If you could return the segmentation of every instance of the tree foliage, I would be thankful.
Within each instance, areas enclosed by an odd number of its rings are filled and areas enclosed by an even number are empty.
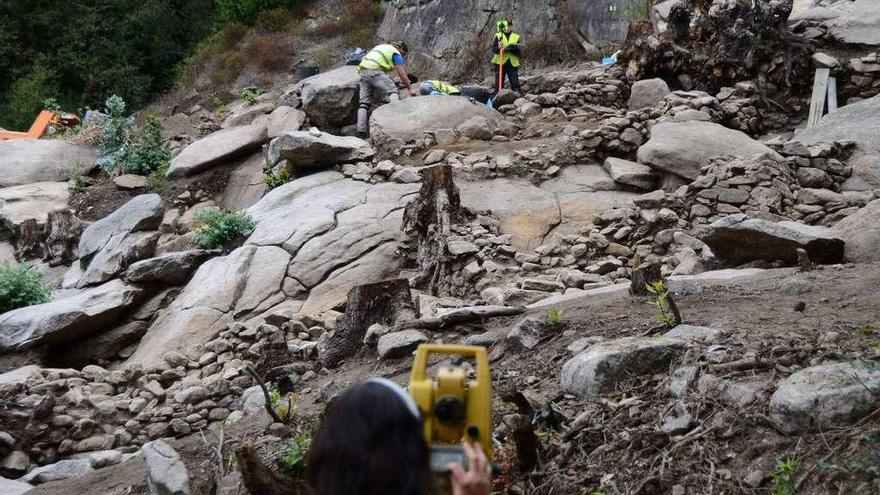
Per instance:
[[[237,22],[250,24],[260,12],[267,10],[282,8],[289,9],[299,2],[297,0],[216,0],[218,18],[223,22]]]
[[[148,103],[155,95],[173,86],[176,65],[187,56],[195,45],[214,29],[214,2],[209,0],[0,0],[0,127],[25,131],[35,117],[44,99],[54,96],[64,108],[75,110],[88,106],[97,107],[110,95],[117,94],[136,108]]]

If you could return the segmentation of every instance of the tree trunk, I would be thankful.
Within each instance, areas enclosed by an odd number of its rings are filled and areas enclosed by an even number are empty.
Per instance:
[[[345,314],[341,317],[336,330],[329,338],[321,353],[321,359],[324,365],[330,367],[338,366],[341,361],[355,354],[361,348],[367,329],[374,324],[380,324],[391,327],[398,321],[414,320],[416,313],[412,298],[408,281],[404,279],[394,279],[377,283],[353,287],[349,293]]]
[[[75,253],[82,230],[82,223],[69,209],[49,212],[47,223],[44,259],[52,266],[72,263],[76,258]]]
[[[44,229],[39,226],[34,218],[23,221],[19,228],[18,237],[16,241],[16,250],[15,255],[18,260],[37,258],[42,258],[44,249],[43,250]]]
[[[422,172],[422,185],[418,198],[407,205],[404,213],[403,226],[404,232],[417,243],[417,261],[420,273],[415,284],[436,296],[451,295],[452,259],[447,250],[447,241],[452,225],[461,222],[465,216],[461,205],[459,191],[453,180],[452,167],[448,165],[425,168]]]

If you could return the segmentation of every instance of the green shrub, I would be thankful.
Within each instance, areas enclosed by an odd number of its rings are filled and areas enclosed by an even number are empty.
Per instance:
[[[282,168],[277,171],[272,168],[269,168],[264,170],[263,181],[267,187],[267,190],[272,190],[289,182],[292,178],[286,168]]]
[[[165,184],[168,171],[170,169],[171,161],[169,160],[160,164],[160,166],[149,175],[147,181],[147,186],[150,191],[157,192],[161,191]]]
[[[221,22],[240,22],[250,24],[260,12],[268,10],[279,9],[288,9],[294,6],[298,0],[216,0],[217,14]]]
[[[0,313],[27,306],[44,303],[49,301],[51,291],[44,281],[43,274],[30,265],[19,264],[13,265],[3,262],[0,266]]]
[[[170,162],[172,155],[170,150],[164,143],[161,135],[162,131],[162,120],[157,114],[150,114],[143,132],[136,143],[131,148],[131,155],[125,166],[125,172],[141,175],[147,175],[163,166],[166,162]]]
[[[558,328],[562,323],[562,311],[558,308],[554,307],[546,311],[544,315],[544,320],[545,324],[552,328]]]
[[[248,88],[242,92],[242,97],[249,106],[254,105],[258,103],[260,97],[266,92],[259,88]]]
[[[126,105],[123,99],[114,94],[105,101],[105,112],[108,116],[103,126],[101,143],[99,147],[99,155],[98,166],[108,174],[124,168],[129,157],[132,133],[134,132],[134,119],[126,116]]]
[[[201,226],[195,230],[197,244],[204,249],[213,249],[223,246],[240,235],[252,230],[256,226],[251,217],[244,212],[224,212],[217,208],[210,208],[199,212],[195,217]]]
[[[281,469],[287,473],[295,473],[299,471],[304,467],[304,463],[311,441],[311,435],[307,432],[301,432],[289,441],[284,447],[281,454]]]

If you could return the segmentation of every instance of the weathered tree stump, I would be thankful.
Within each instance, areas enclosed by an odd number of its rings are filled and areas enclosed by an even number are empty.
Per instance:
[[[19,226],[19,230],[16,242],[16,248],[15,255],[18,260],[37,258],[42,258],[43,252],[44,229],[37,224],[36,220],[31,218],[26,220]]]
[[[422,174],[422,186],[417,198],[406,206],[402,226],[404,233],[417,242],[417,261],[420,272],[415,285],[437,296],[451,294],[452,258],[447,251],[447,241],[452,224],[461,223],[465,215],[461,205],[459,191],[453,181],[452,166],[445,165],[423,169]]]
[[[76,259],[75,251],[83,228],[81,221],[69,210],[51,211],[47,220],[44,258],[51,267],[70,263]]]
[[[353,287],[349,293],[345,313],[340,319],[336,330],[326,343],[321,352],[321,360],[325,366],[332,367],[338,366],[341,361],[353,355],[361,348],[367,329],[376,323],[391,327],[398,321],[414,320],[416,313],[410,290],[409,282],[404,279],[394,279],[386,281]]]
[[[635,296],[646,296],[650,294],[647,288],[648,285],[663,280],[661,272],[661,265],[656,263],[647,263],[639,266],[634,269],[632,273],[632,277],[630,289],[630,293]]]
[[[306,483],[275,471],[265,464],[256,448],[252,445],[246,444],[235,452],[242,478],[242,482],[249,493],[264,495],[296,495],[308,493]]]

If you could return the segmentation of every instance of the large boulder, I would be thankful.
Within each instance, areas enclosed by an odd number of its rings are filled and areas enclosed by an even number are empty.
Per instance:
[[[146,444],[141,449],[146,466],[148,486],[152,495],[187,495],[191,494],[189,474],[185,465],[179,454],[169,444],[162,440],[157,440]]]
[[[646,191],[651,191],[655,190],[658,183],[658,178],[649,167],[632,161],[610,157],[604,161],[604,168],[614,181],[622,184]]]
[[[628,378],[667,371],[672,361],[683,353],[687,346],[686,341],[665,337],[654,338],[638,337],[628,337],[594,345],[572,358],[563,365],[561,379],[562,388],[568,393],[589,398],[613,391],[617,386]]]
[[[16,233],[20,225],[26,220],[33,219],[40,225],[45,225],[49,212],[66,209],[69,197],[69,186],[67,182],[40,182],[30,184],[8,187],[0,189],[0,231],[7,229]]]
[[[58,343],[85,337],[108,326],[127,309],[138,301],[143,291],[139,288],[130,286],[118,280],[114,280],[103,285],[86,290],[73,296],[42,304],[17,309],[0,315],[0,353],[24,349],[39,344],[47,344]]]
[[[108,216],[90,225],[82,234],[78,247],[78,254],[81,259],[89,259],[108,244],[113,237],[122,234],[153,230],[157,229],[161,223],[164,213],[164,208],[161,197],[155,193],[136,196]]]
[[[125,279],[133,283],[162,283],[168,285],[177,285],[186,282],[194,271],[199,266],[214,253],[204,250],[189,250],[191,251],[173,252],[140,261],[129,266],[125,274]]]
[[[880,13],[875,0],[853,0],[825,2],[819,2],[812,0],[794,1],[794,7],[789,21],[809,20],[821,22],[825,24],[831,37],[847,43],[859,45],[880,45]]]
[[[857,145],[848,162],[853,168],[853,176],[843,184],[843,190],[868,190],[880,188],[880,95],[857,103],[844,106],[822,118],[817,126],[797,132],[792,142],[808,146],[836,141],[852,141]]]
[[[251,104],[245,100],[241,100],[228,107],[229,114],[220,126],[223,129],[240,126],[248,125],[252,123],[257,119],[272,112],[275,108],[274,104],[266,102]]]
[[[797,248],[804,249],[812,261],[819,263],[838,263],[842,261],[844,252],[844,242],[835,232],[828,228],[803,224],[791,221],[773,222],[761,219],[751,218],[744,214],[735,214],[720,219],[710,225],[701,238],[718,257],[734,263],[745,263],[757,260],[781,260],[790,264],[797,263]]]
[[[62,140],[41,140],[22,139],[14,140],[0,141],[0,187],[4,187],[41,182],[54,182],[67,181],[75,170],[83,174],[89,174],[96,166],[98,156],[94,149],[75,145]]]
[[[0,477],[0,493],[7,495],[23,495],[27,492],[33,489],[32,485],[26,482],[7,479],[1,476]]]
[[[368,160],[375,156],[375,151],[371,145],[365,141],[356,137],[343,137],[313,130],[311,131],[295,131],[287,132],[272,140],[268,149],[268,164],[277,164],[280,160],[285,159],[295,168],[324,168],[341,163]]]
[[[302,111],[289,106],[280,106],[269,114],[267,128],[268,138],[272,139],[277,137],[286,132],[295,131],[299,131],[306,119],[306,114]]]
[[[665,97],[671,93],[669,87],[665,81],[658,78],[641,80],[634,83],[631,88],[629,103],[629,110],[640,110],[644,108],[651,107],[664,100]]]
[[[219,130],[189,145],[173,158],[171,166],[167,174],[167,178],[178,178],[193,175],[230,160],[258,151],[268,138],[266,119],[259,119],[252,124]]]
[[[320,127],[343,127],[354,123],[356,119],[359,97],[359,74],[356,66],[345,66],[340,68],[305,79],[300,83],[303,108],[311,123]]]
[[[848,262],[865,263],[880,262],[880,199],[873,201],[863,208],[835,224],[831,229],[845,242],[844,255],[844,260]]]
[[[813,431],[823,431],[848,426],[874,411],[880,404],[880,364],[866,361],[825,364],[804,369],[795,373],[781,383],[771,398],[770,405],[770,415],[785,433],[792,434]]]
[[[88,459],[64,459],[53,464],[37,467],[21,478],[19,481],[35,484],[39,484],[51,482],[78,478],[94,471]]]
[[[445,129],[456,129],[474,117],[483,116],[494,124],[503,119],[502,115],[484,105],[459,96],[439,97],[422,97],[410,98],[382,106],[373,112],[370,122],[371,137],[375,143],[385,146],[417,139],[425,137],[425,133]]]
[[[107,244],[92,257],[84,267],[82,261],[79,268],[84,271],[76,283],[76,287],[82,288],[103,283],[122,273],[130,264],[153,255],[159,239],[159,234],[155,232],[136,232],[134,233],[123,233],[111,237]]]
[[[343,304],[351,287],[396,276],[402,262],[396,251],[403,238],[400,228],[404,206],[420,185],[386,183],[375,185],[345,179],[342,173],[323,171],[292,181],[269,192],[264,198],[247,210],[258,224],[245,245],[226,256],[212,259],[202,264],[176,300],[157,317],[130,360],[135,363],[154,364],[162,353],[172,350],[187,352],[209,341],[232,321],[250,318],[262,314],[283,303],[309,314],[319,313]]]
[[[781,162],[782,157],[764,144],[753,139],[744,133],[712,122],[690,121],[688,122],[664,122],[653,127],[651,131],[651,139],[638,150],[638,161],[657,170],[690,180],[694,180],[699,176],[701,168],[709,163],[713,158],[721,156],[732,156],[744,159],[748,159],[766,154]]]
[[[264,178],[264,166],[266,162],[264,153],[256,153],[237,165],[229,175],[222,199],[222,207],[230,211],[237,211],[246,209],[258,202],[266,192],[267,187]]]

